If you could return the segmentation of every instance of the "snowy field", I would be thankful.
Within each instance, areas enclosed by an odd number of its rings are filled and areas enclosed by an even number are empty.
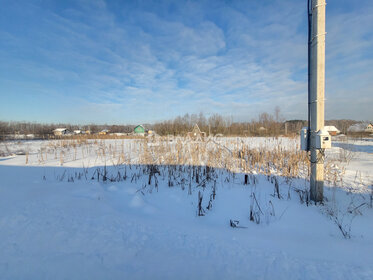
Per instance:
[[[335,139],[332,149],[326,152],[326,167],[325,204],[315,206],[308,200],[308,169],[306,153],[299,151],[298,139],[282,138],[220,138],[202,143],[180,139],[130,140],[72,140],[0,142],[0,279],[373,279],[373,211],[372,207],[373,161],[373,142],[368,139],[355,140]]]

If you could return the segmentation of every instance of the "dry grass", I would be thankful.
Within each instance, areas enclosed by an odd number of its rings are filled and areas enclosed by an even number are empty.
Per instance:
[[[197,166],[202,165],[217,168],[227,169],[233,172],[256,173],[268,175],[274,174],[291,178],[302,177],[309,174],[309,163],[307,154],[298,149],[292,150],[285,149],[280,146],[273,149],[264,145],[258,148],[251,148],[243,142],[239,143],[236,141],[229,142],[222,145],[211,141],[207,142],[185,141],[181,138],[171,142],[166,138],[161,138],[156,141],[148,140],[140,142],[138,153],[139,157],[136,163],[141,164],[172,165],[193,165]]]
[[[310,165],[307,153],[297,147],[290,149],[280,141],[274,141],[277,145],[265,140],[260,146],[253,148],[248,143],[236,138],[229,138],[222,140],[195,141],[185,138],[171,139],[167,137],[156,137],[158,138],[125,139],[109,141],[105,139],[91,139],[83,138],[48,141],[45,146],[41,147],[38,154],[38,163],[44,164],[48,160],[59,161],[60,165],[72,161],[90,159],[90,163],[99,164],[117,165],[130,164],[176,165],[205,166],[224,169],[234,172],[253,174],[277,175],[289,178],[307,178],[310,173]],[[325,177],[326,181],[335,185],[342,182],[342,178],[345,172],[343,167],[335,160],[327,160],[325,164]],[[26,164],[31,163],[28,151],[26,157]]]

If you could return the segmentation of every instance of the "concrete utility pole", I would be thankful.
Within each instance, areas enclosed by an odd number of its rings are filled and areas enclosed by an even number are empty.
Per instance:
[[[324,172],[324,154],[317,146],[317,133],[324,128],[324,105],[325,83],[325,4],[326,6],[325,0],[311,0],[312,18],[311,28],[310,55],[310,108],[310,140],[311,162],[310,193],[310,199],[316,202],[321,202],[323,198]]]

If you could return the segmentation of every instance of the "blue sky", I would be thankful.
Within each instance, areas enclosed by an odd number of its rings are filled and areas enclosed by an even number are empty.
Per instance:
[[[102,0],[60,1],[14,1],[0,0],[0,120],[84,123],[143,123],[169,119],[181,114],[202,112],[208,116],[214,113],[230,116],[236,121],[252,120],[261,112],[273,112],[276,105],[280,106],[282,115],[288,119],[307,119],[307,39],[306,0],[188,1],[107,1]],[[350,1],[344,0],[328,0],[327,4],[326,39],[326,119],[347,118],[362,120],[373,119],[373,0]]]

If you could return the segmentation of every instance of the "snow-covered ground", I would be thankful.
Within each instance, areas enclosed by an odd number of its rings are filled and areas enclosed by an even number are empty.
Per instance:
[[[146,147],[135,140],[108,140],[101,142],[76,143],[70,146],[64,141],[32,141],[0,143],[0,179],[0,279],[373,279],[373,210],[370,206],[370,187],[373,183],[371,170],[373,166],[372,141],[351,141],[347,144],[366,148],[348,149],[345,141],[336,141],[327,155],[327,160],[334,162],[342,172],[337,185],[325,186],[325,204],[316,206],[307,203],[308,182],[301,178],[289,178],[273,175],[250,174],[245,186],[243,173],[218,168],[208,169],[204,166],[143,165],[135,162]],[[252,148],[271,148],[297,149],[298,139],[278,138],[223,138],[215,141],[232,150],[244,142]],[[150,147],[158,143],[146,143]]]

